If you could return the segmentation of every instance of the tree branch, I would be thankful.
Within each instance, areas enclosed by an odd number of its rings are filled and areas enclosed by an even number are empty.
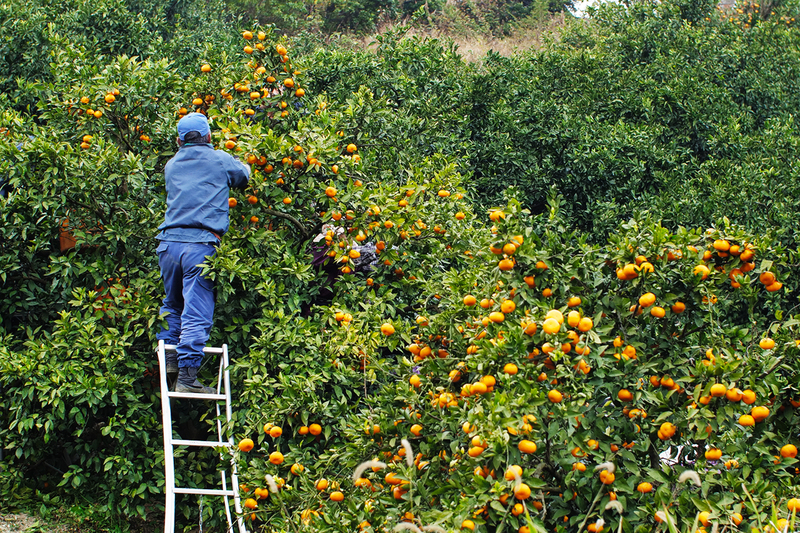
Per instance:
[[[303,237],[305,239],[309,238],[309,231],[299,220],[292,216],[282,212],[273,210],[268,208],[263,211],[271,216],[284,219],[292,223],[296,227]]]

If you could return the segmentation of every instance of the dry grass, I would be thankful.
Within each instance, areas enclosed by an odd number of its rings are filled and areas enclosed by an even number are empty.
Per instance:
[[[488,52],[492,51],[504,56],[510,56],[515,53],[541,49],[547,41],[557,40],[561,29],[566,23],[566,17],[564,13],[560,13],[537,25],[517,27],[509,36],[499,37],[477,33],[473,34],[454,33],[436,28],[415,27],[407,24],[394,22],[381,25],[377,32],[359,39],[360,45],[366,49],[373,49],[375,45],[375,36],[402,28],[409,37],[448,39],[454,42],[466,62],[476,63],[482,61]]]

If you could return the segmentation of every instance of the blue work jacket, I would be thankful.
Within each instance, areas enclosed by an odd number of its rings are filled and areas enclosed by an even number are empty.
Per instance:
[[[229,227],[229,210],[228,201],[230,194],[230,188],[244,188],[249,180],[250,170],[248,166],[226,152],[215,150],[211,144],[199,143],[188,143],[181,147],[175,155],[167,163],[165,169],[165,179],[167,195],[167,205],[164,223],[158,227],[161,231],[156,238],[163,241],[202,243],[216,244],[218,238],[225,234]]]

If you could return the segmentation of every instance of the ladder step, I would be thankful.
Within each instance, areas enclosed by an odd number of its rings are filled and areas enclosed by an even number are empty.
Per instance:
[[[171,441],[173,445],[184,446],[209,447],[230,447],[233,445],[229,442],[225,441],[206,441],[192,440],[174,439]]]
[[[196,399],[207,400],[226,400],[225,394],[216,394],[194,393],[172,392],[168,392],[167,395],[170,398]]]
[[[228,496],[235,497],[234,490],[213,489],[185,488],[175,487],[173,491],[176,494],[187,494],[221,496]]]
[[[204,354],[222,354],[224,349],[220,347],[204,347]],[[177,352],[177,345],[164,344],[165,352]]]

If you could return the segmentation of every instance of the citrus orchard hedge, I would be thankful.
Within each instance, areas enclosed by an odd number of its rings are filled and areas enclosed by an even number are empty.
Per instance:
[[[285,40],[256,27],[240,40],[244,59],[210,51],[189,73],[176,72],[167,61],[120,57],[99,67],[83,49],[66,47],[53,55],[55,81],[42,87],[38,116],[6,109],[1,116],[0,171],[11,188],[0,209],[2,341],[0,351],[4,495],[54,505],[87,496],[113,513],[158,518],[163,488],[158,389],[153,350],[161,291],[152,237],[163,216],[163,166],[172,154],[176,118],[195,109],[213,118],[213,144],[248,161],[254,170],[248,190],[231,196],[231,229],[207,269],[219,285],[216,324],[210,344],[229,342],[234,359],[236,453],[250,529],[270,531],[387,531],[395,529],[506,531],[694,531],[697,527],[768,531],[782,527],[797,506],[798,322],[792,291],[796,254],[768,236],[719,218],[710,228],[664,227],[655,217],[622,218],[609,238],[598,245],[575,229],[570,199],[551,189],[542,214],[531,215],[518,188],[508,188],[503,202],[490,206],[470,203],[466,177],[453,154],[437,150],[415,157],[378,137],[372,120],[391,119],[390,109],[365,86],[339,104],[314,93]],[[207,486],[215,481],[216,455],[211,451],[178,457],[178,484]],[[206,405],[179,411],[181,436],[203,438],[212,422]],[[181,500],[186,528],[197,519],[194,499]],[[205,503],[205,524],[219,524],[219,509]],[[312,252],[322,249],[330,256],[327,268],[313,265]],[[359,259],[374,247],[376,258],[368,267]]]

